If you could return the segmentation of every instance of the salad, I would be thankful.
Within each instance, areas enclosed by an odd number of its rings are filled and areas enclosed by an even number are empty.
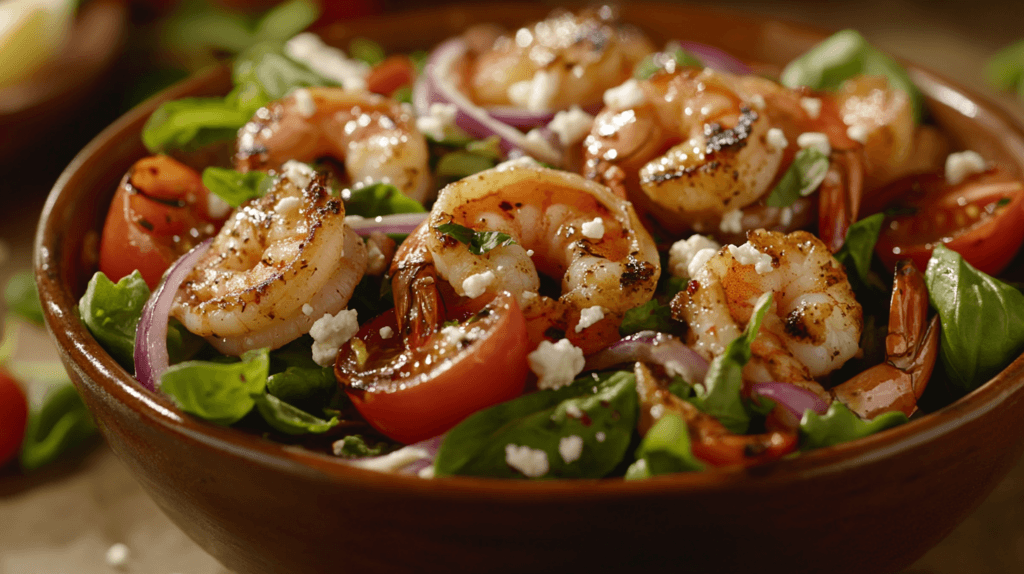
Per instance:
[[[574,13],[562,10],[516,31],[477,26],[425,53],[388,55],[367,40],[354,41],[347,54],[309,33],[251,47],[233,64],[234,89],[224,98],[193,98],[165,103],[150,118],[142,137],[153,156],[137,161],[114,194],[100,244],[99,268],[79,303],[82,320],[104,347],[150,391],[164,393],[191,415],[341,457],[354,465],[427,477],[461,475],[532,479],[621,477],[636,479],[661,474],[760,464],[876,433],[953,400],[991,378],[1024,350],[1024,293],[997,278],[1024,242],[1024,183],[972,150],[957,150],[940,127],[929,123],[924,99],[902,67],[851,30],[837,33],[769,77],[719,49],[678,39],[660,49],[641,31],[617,20],[614,8],[600,7]]]

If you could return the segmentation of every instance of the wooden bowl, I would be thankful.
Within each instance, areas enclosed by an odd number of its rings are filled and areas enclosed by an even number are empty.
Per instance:
[[[143,122],[161,101],[177,97],[226,93],[229,87],[228,71],[220,69],[192,78],[134,109],[89,144],[63,173],[49,197],[37,235],[36,273],[47,322],[69,371],[109,443],[159,505],[192,538],[227,567],[238,572],[610,572],[660,570],[707,572],[769,571],[858,573],[895,571],[912,563],[967,516],[1020,458],[1024,447],[1024,357],[964,399],[902,426],[868,438],[751,469],[665,476],[645,481],[599,480],[532,482],[463,478],[427,480],[362,471],[327,457],[183,415],[167,397],[147,392],[98,345],[79,321],[73,309],[95,267],[97,238],[110,196],[123,172],[145,152],[139,138]],[[664,38],[676,36],[726,47],[742,58],[783,64],[821,38],[821,33],[789,24],[678,6],[629,3],[623,17]],[[927,96],[932,113],[962,144],[1024,172],[1024,129],[987,101],[933,73],[911,66],[911,75]],[[460,30],[468,23],[495,20],[513,24],[543,17],[547,8],[535,5],[477,5],[390,16],[327,29],[327,38],[338,43],[356,31],[396,49],[422,48]]]

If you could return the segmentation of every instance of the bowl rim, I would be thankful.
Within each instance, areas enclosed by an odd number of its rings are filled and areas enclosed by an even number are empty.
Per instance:
[[[180,412],[169,397],[146,390],[101,347],[79,320],[75,310],[78,300],[53,267],[59,264],[65,232],[58,208],[70,201],[76,177],[87,161],[111,147],[111,141],[145,120],[160,103],[222,84],[230,77],[227,67],[221,66],[198,73],[138,105],[101,132],[71,162],[55,183],[44,205],[34,244],[34,269],[47,327],[67,366],[75,365],[88,380],[74,382],[85,386],[90,380],[103,399],[182,440],[198,443],[260,466],[272,467],[316,482],[445,498],[488,498],[497,491],[508,501],[540,501],[568,496],[586,499],[687,492],[697,494],[731,490],[767,491],[777,486],[843,472],[847,468],[882,462],[929,442],[936,441],[997,408],[1024,389],[1024,353],[993,378],[953,403],[892,429],[857,440],[753,467],[727,467],[702,472],[662,475],[634,482],[618,478],[584,479],[515,480],[457,476],[434,480],[358,468],[339,458],[275,442],[233,428],[220,426]],[[987,97],[916,64],[902,61],[924,93],[944,95],[946,105],[963,112],[948,102],[969,102],[987,130],[996,125],[1013,134],[1017,150],[1024,150],[1024,124]],[[806,25],[769,17],[745,15],[704,7],[687,8],[744,20],[758,25],[777,24],[822,38],[829,32]],[[630,4],[630,11],[648,7],[677,8],[681,6],[654,2]],[[457,5],[415,10],[411,13],[439,13],[472,5]]]

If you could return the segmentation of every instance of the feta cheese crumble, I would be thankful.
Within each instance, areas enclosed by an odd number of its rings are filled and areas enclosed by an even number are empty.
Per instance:
[[[556,344],[546,340],[541,342],[537,349],[528,355],[528,362],[532,372],[538,376],[538,388],[542,390],[560,388],[571,383],[584,368],[585,362],[583,351],[566,339],[561,339]]]
[[[335,315],[326,312],[321,318],[316,320],[308,333],[314,340],[312,347],[312,355],[315,362],[322,367],[327,367],[333,364],[338,353],[339,348],[356,334],[359,329],[356,310],[341,310]]]
[[[753,94],[749,99],[750,104],[756,109],[760,110],[764,110],[766,106],[766,102],[764,98],[761,94]]]
[[[571,435],[566,437],[562,437],[559,442],[559,453],[566,464],[572,463],[579,459],[582,453],[584,442],[580,436],[576,435]]]
[[[509,466],[530,478],[537,478],[543,476],[549,472],[549,464],[546,452],[539,449],[534,449],[528,446],[521,446],[510,443],[506,445],[505,450],[506,455],[505,460]]]
[[[130,554],[129,548],[124,543],[115,543],[107,549],[105,556],[105,560],[108,565],[112,567],[121,567],[127,564]]]
[[[695,234],[684,240],[676,241],[671,247],[669,251],[668,267],[671,274],[676,277],[685,278],[693,277],[695,269],[691,270],[691,264],[700,251],[707,250],[713,255],[721,248],[720,244],[709,237],[699,234]],[[703,265],[711,257],[709,256],[702,261],[698,267]]]
[[[600,216],[593,219],[593,220],[583,223],[581,227],[581,232],[583,236],[589,239],[598,240],[604,237],[605,229],[603,220]]]
[[[801,98],[799,103],[810,119],[818,119],[822,109],[822,102],[819,98],[807,97]]]
[[[313,306],[307,303],[303,304],[303,305],[301,309],[303,314],[307,316],[313,315],[312,314],[314,310]]]
[[[231,212],[232,208],[230,204],[214,193],[207,193],[207,213],[213,218],[218,219],[226,217]]]
[[[305,88],[297,88],[292,93],[295,100],[296,108],[300,115],[305,118],[310,118],[316,113],[317,109],[316,105],[309,90]]]
[[[643,104],[646,100],[646,96],[636,79],[630,79],[619,86],[606,90],[603,95],[603,101],[606,106],[619,110],[623,110],[633,108]]]
[[[288,160],[282,166],[280,171],[283,176],[300,189],[304,189],[309,186],[315,174],[314,170],[308,164],[294,160]]]
[[[487,288],[495,281],[496,277],[493,271],[489,270],[472,275],[463,280],[462,285],[462,289],[466,297],[475,298],[485,293]]]
[[[742,219],[743,215],[739,208],[723,214],[719,227],[722,232],[727,233],[741,233],[743,229],[742,226]]]
[[[770,128],[767,133],[766,141],[769,146],[777,150],[784,149],[788,146],[788,141],[781,129],[777,128]]]
[[[574,403],[568,403],[565,410],[566,415],[573,418],[578,419],[582,418],[584,414],[582,410]]]
[[[602,431],[598,431],[595,435],[595,440],[596,438],[597,442],[602,443],[606,440],[606,434]]]
[[[862,144],[866,144],[868,137],[868,131],[866,127],[862,125],[852,125],[847,128],[846,134],[850,139]]]
[[[339,82],[347,90],[365,90],[367,86],[366,78],[372,68],[367,63],[360,60],[347,58],[344,52],[339,49],[329,46],[316,34],[305,32],[297,35],[286,42],[284,49],[287,56],[305,65],[326,78]]]
[[[514,83],[508,89],[507,95],[510,102],[517,106],[533,112],[542,112],[551,108],[552,101],[558,92],[558,79],[554,74],[545,70],[538,70],[531,79]]]
[[[282,198],[275,204],[274,209],[275,214],[284,217],[288,217],[297,210],[301,205],[301,198],[294,196],[287,196]]]
[[[830,143],[826,134],[818,132],[806,132],[799,135],[797,139],[798,146],[803,149],[812,148],[817,149],[826,156],[830,154],[831,150]]]
[[[749,242],[747,242],[740,246],[729,245],[728,249],[731,255],[742,265],[754,265],[755,271],[759,274],[764,274],[773,271],[772,257],[765,253],[761,252]]]
[[[444,141],[455,134],[456,129],[455,120],[457,113],[457,108],[454,104],[436,103],[432,103],[428,109],[428,114],[416,118],[416,126],[418,130],[426,136],[436,141]]]
[[[945,176],[946,182],[950,185],[956,185],[962,182],[971,175],[984,172],[986,169],[986,164],[981,155],[973,151],[968,150],[949,154],[945,163]]]
[[[379,334],[382,339],[387,340],[393,337],[394,331],[392,327],[388,326],[384,326],[379,329]]]
[[[581,310],[580,319],[578,323],[575,327],[575,332],[579,333],[601,320],[605,317],[604,310],[601,306],[592,306]]]
[[[581,109],[578,105],[573,105],[568,111],[558,111],[547,127],[556,135],[563,146],[569,146],[581,142],[589,132],[595,117]]]

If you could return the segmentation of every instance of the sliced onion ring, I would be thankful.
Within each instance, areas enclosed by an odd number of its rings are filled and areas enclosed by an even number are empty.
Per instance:
[[[695,56],[706,66],[717,70],[740,75],[746,75],[753,74],[753,70],[743,62],[730,54],[717,48],[704,44],[693,42],[678,42],[678,45],[684,50]]]
[[[348,461],[351,465],[370,470],[382,472],[417,475],[425,468],[433,464],[445,435],[443,434],[401,448],[388,454],[377,456],[356,458]]]
[[[211,237],[198,245],[181,257],[168,269],[159,285],[144,305],[141,317],[136,329],[134,357],[136,379],[147,389],[155,391],[159,385],[160,378],[170,365],[166,341],[168,328],[168,321],[175,294],[184,279],[208,250],[212,241]]]
[[[820,415],[824,415],[828,409],[828,405],[823,399],[813,392],[790,383],[772,381],[756,383],[752,385],[751,393],[770,399],[783,406],[794,416],[797,421],[801,420],[806,410],[810,409]]]
[[[617,365],[639,361],[654,363],[662,366],[668,373],[681,375],[688,383],[694,384],[703,382],[709,366],[707,360],[684,344],[677,337],[654,331],[642,331],[623,338],[604,349],[588,356],[584,370],[602,370]]]
[[[345,221],[346,225],[361,236],[367,236],[375,232],[381,232],[387,234],[411,234],[427,217],[429,213],[404,213],[379,216],[372,218],[364,218],[356,216],[348,216]]]

